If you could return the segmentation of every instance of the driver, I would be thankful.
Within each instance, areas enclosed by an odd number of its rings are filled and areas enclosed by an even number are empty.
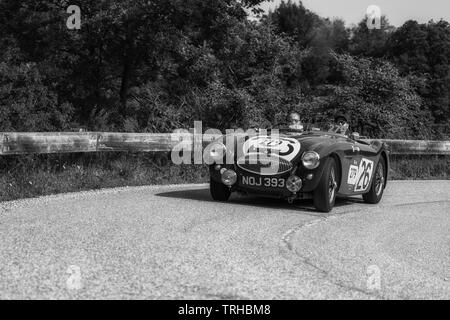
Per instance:
[[[296,112],[291,112],[289,115],[289,129],[291,129],[303,131],[304,129],[304,127],[301,121],[300,115]]]

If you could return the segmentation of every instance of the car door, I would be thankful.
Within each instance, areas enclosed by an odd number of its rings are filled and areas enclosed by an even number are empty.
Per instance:
[[[353,141],[352,145],[355,151],[355,155],[353,163],[350,170],[351,172],[348,177],[348,181],[349,186],[348,190],[354,194],[361,194],[365,193],[369,190],[374,174],[377,163],[379,157],[373,148],[368,144],[356,141]]]
[[[343,195],[351,195],[355,194],[355,187],[358,180],[359,167],[361,162],[361,146],[358,145],[357,142],[351,139],[347,139],[345,145],[343,152],[343,157],[341,158],[342,166],[341,170],[342,174],[341,185],[339,193]]]

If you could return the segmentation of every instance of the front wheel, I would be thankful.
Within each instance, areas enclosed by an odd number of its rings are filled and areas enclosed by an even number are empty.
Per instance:
[[[385,179],[385,174],[386,166],[384,158],[380,158],[376,170],[369,192],[365,194],[363,194],[363,198],[366,203],[375,204],[379,203],[382,197],[386,182]]]
[[[229,188],[223,184],[215,181],[212,179],[210,179],[210,193],[213,199],[217,201],[226,201],[229,199],[231,192]]]
[[[323,212],[330,212],[334,206],[335,202],[338,185],[337,167],[336,162],[334,158],[330,157],[325,162],[323,174],[319,182],[318,186],[314,192],[313,201],[314,199],[314,205],[317,210]]]

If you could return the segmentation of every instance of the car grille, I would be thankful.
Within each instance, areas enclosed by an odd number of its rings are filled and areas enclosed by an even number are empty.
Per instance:
[[[260,175],[277,175],[285,173],[291,171],[293,167],[292,163],[282,158],[277,157],[273,156],[269,157],[266,155],[257,154],[253,155],[248,155],[242,158],[237,161],[237,166],[243,170],[252,173]]]

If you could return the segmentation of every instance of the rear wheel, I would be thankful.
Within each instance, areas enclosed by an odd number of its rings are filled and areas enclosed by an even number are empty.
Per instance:
[[[326,160],[324,167],[324,171],[318,186],[314,192],[314,205],[317,210],[323,212],[330,212],[334,206],[338,187],[338,182],[339,180],[336,162],[334,158],[331,157]]]
[[[217,201],[226,201],[229,199],[231,192],[229,188],[223,184],[210,179],[210,193],[213,199]]]
[[[386,166],[384,158],[381,157],[378,163],[372,183],[369,192],[363,195],[364,201],[371,204],[375,204],[379,203],[382,197],[385,186],[386,181],[385,180],[385,174]]]

